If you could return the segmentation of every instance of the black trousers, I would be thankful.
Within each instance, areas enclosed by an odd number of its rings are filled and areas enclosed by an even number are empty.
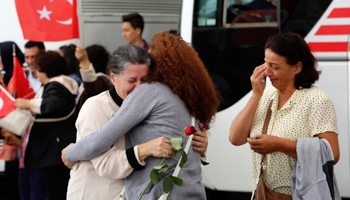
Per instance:
[[[19,163],[18,158],[17,160],[11,161],[6,161],[5,164],[5,173],[4,173],[7,185],[7,189],[4,189],[4,191],[7,191],[9,199],[10,200],[18,200],[20,199],[19,194],[18,179]]]
[[[47,191],[48,197],[49,200],[65,200],[67,191],[68,183],[70,176],[70,169],[68,169],[63,163],[58,165],[43,168],[44,175],[45,187]]]

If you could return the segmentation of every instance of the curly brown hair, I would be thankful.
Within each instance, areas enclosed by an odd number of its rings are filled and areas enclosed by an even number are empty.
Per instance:
[[[185,103],[191,114],[201,121],[206,129],[209,129],[209,125],[218,109],[220,96],[211,79],[207,71],[197,53],[190,44],[186,43],[180,36],[176,36],[165,31],[153,34],[150,53],[152,60],[152,65],[150,68],[149,76],[150,80],[160,82],[169,85],[173,92],[181,98]]]

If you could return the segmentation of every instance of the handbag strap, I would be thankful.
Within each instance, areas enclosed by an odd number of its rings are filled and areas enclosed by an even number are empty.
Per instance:
[[[271,109],[273,101],[272,99],[271,101],[268,108],[264,123],[262,131],[262,135],[267,134],[267,131],[270,119],[271,119],[271,113],[272,113]],[[260,170],[260,174],[262,174],[263,161],[265,154],[262,154],[261,157],[261,161],[260,166],[261,164]],[[260,178],[260,175],[259,176]]]
[[[187,154],[192,143],[193,134],[191,134],[188,139],[185,147],[184,150],[186,153]],[[174,178],[175,177],[177,177],[181,169],[181,167],[179,165],[181,161],[181,156],[173,173]],[[171,193],[169,192],[170,193],[165,193],[157,200],[166,200],[168,196]],[[194,126],[195,126],[195,117],[191,116],[191,125]]]
[[[42,118],[36,119],[33,121],[38,122],[55,122],[62,121],[67,119],[75,112],[76,108],[76,106],[74,106],[73,110],[66,116],[59,118],[48,118],[46,119]]]

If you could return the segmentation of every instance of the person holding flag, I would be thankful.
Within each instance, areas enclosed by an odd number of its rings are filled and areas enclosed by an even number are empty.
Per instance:
[[[50,200],[61,200],[66,198],[67,187],[69,178],[69,170],[65,167],[60,158],[61,150],[76,139],[76,131],[75,124],[77,113],[75,106],[75,100],[78,90],[78,86],[75,80],[68,76],[68,68],[66,60],[56,52],[50,51],[45,52],[41,51],[37,58],[36,72],[37,76],[43,85],[37,93],[34,99],[29,100],[21,98],[16,99],[15,104],[18,109],[29,109],[36,114],[35,121],[29,127],[24,135],[25,139],[22,145],[22,157],[20,161],[20,182],[27,185],[20,185],[21,197],[28,194],[23,193],[33,186],[25,183],[32,183],[31,170],[40,170],[44,179],[45,189]]]

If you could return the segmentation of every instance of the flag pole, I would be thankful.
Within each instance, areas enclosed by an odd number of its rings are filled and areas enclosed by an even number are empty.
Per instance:
[[[15,66],[15,64],[16,60],[15,62],[16,57],[15,59],[16,55],[15,43],[13,43],[12,47],[13,45],[13,57],[14,55],[13,59],[14,63],[13,61],[13,70]],[[12,94],[13,98],[16,99],[17,97],[17,92],[14,90]]]
[[[16,55],[16,53],[15,44],[13,43],[12,47],[13,45],[13,55],[17,56]]]

